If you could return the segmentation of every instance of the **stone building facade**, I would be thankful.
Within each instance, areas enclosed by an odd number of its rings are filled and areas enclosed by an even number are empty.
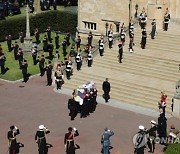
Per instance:
[[[133,17],[134,18],[136,11],[135,7],[137,3],[138,4],[138,8],[137,12],[138,14],[142,11],[143,7],[145,8],[149,21],[155,18],[156,19],[158,28],[162,28],[163,19],[166,8],[170,8],[169,9],[171,16],[171,18],[176,19],[180,19],[180,0],[78,0],[78,26],[77,28],[79,32],[86,32],[91,31],[95,34],[99,35],[101,34],[105,34],[107,29],[111,26],[114,32],[120,22],[120,26],[124,21],[125,25],[128,25],[129,21],[129,17]]]

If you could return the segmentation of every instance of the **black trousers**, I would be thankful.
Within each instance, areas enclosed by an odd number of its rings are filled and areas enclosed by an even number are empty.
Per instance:
[[[92,60],[88,60],[88,67],[91,67],[92,63]]]
[[[148,139],[148,143],[147,141],[148,148],[149,148],[151,152],[154,152],[155,147],[155,143],[154,139],[152,140],[151,141],[149,137]]]
[[[51,75],[47,74],[47,85],[51,86],[52,82],[51,74],[49,74]]]
[[[107,103],[110,97],[109,92],[105,92],[104,90],[104,98]]]
[[[168,23],[164,23],[164,31],[167,31],[168,29]]]
[[[5,72],[5,65],[1,65],[1,74],[4,74]]]
[[[43,76],[45,72],[44,67],[39,67],[40,69],[40,76]]]
[[[27,73],[22,73],[23,75],[23,81],[26,82],[27,82]]]
[[[77,70],[80,70],[81,68],[81,62],[77,62]]]
[[[112,48],[113,42],[114,41],[109,41],[109,48]]]

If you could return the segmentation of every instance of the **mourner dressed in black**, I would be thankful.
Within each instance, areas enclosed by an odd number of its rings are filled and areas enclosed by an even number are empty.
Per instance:
[[[51,86],[52,82],[52,68],[53,68],[51,64],[51,61],[49,61],[47,66],[46,67],[47,81],[47,86]]]
[[[27,82],[28,78],[27,70],[28,66],[27,60],[24,60],[21,66],[23,77],[23,82]]]
[[[19,63],[19,67],[21,70],[21,66],[23,61],[23,54],[24,56],[22,49],[20,47],[17,54],[17,56]]]
[[[16,40],[13,48],[14,50],[14,59],[17,60],[18,60],[18,56],[17,55],[19,47],[18,43],[17,42]]]
[[[111,88],[109,81],[108,83],[108,78],[106,78],[106,79],[103,83],[102,88],[104,92],[104,96],[105,102],[109,102],[107,101],[111,98],[110,97],[109,93]]]
[[[1,70],[1,74],[4,74],[6,71],[5,64],[6,58],[4,54],[5,53],[0,53],[0,64]]]
[[[59,36],[57,32],[55,36],[55,41],[56,49],[59,49]]]
[[[20,132],[18,128],[16,126],[12,125],[11,127],[10,125],[10,131],[8,131],[7,136],[7,137],[9,141],[8,140],[9,150],[9,154],[18,154],[19,152],[20,147],[21,147],[25,146],[21,143],[17,142],[16,137],[19,133],[20,135]]]
[[[38,148],[39,154],[47,154],[48,152],[48,145],[46,141],[46,134],[50,133],[50,131],[45,127],[43,126],[45,125],[41,125],[40,124],[39,129],[36,133],[35,136],[35,140],[38,145]]]
[[[44,55],[40,56],[42,57],[38,57],[39,66],[40,72],[40,76],[43,76],[45,72],[45,67],[44,69],[45,61]]]
[[[74,137],[79,136],[79,133],[76,128],[69,127],[68,129],[68,133],[65,134],[64,143],[66,151],[66,154],[75,154],[75,152],[76,148],[74,144]],[[73,128],[75,132],[74,133],[72,132]]]
[[[68,108],[70,111],[69,116],[71,117],[71,121],[72,119],[73,121],[76,116],[78,111],[78,105],[77,107],[78,104],[74,99],[73,95],[72,98],[71,97],[68,101]]]
[[[36,45],[32,50],[32,52],[33,64],[36,65],[37,63],[37,58],[38,50]]]
[[[38,28],[36,28],[34,32],[35,37],[36,39],[36,43],[39,44],[40,42],[39,37],[40,39],[40,36]]]
[[[76,42],[77,52],[79,48],[80,48],[81,40],[80,36],[79,35],[76,41]]]

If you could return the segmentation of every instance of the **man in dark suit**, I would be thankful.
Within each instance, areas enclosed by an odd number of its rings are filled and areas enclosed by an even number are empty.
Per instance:
[[[109,102],[108,101],[110,98],[110,94],[109,96],[110,89],[111,87],[109,81],[108,83],[108,78],[106,78],[106,79],[103,83],[102,88],[104,92],[104,96],[105,102]]]

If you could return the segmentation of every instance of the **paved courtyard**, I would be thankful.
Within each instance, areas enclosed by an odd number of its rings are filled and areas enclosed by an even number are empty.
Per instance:
[[[80,145],[80,149],[77,150],[77,154],[100,154],[101,148],[101,136],[105,127],[107,127],[115,132],[115,134],[111,139],[112,146],[114,147],[111,151],[112,154],[133,154],[133,148],[132,137],[138,130],[138,125],[142,124],[147,128],[151,127],[149,123],[152,119],[157,121],[156,115],[149,112],[145,115],[146,109],[140,115],[138,107],[136,112],[134,112],[123,109],[116,107],[112,107],[111,104],[115,104],[112,99],[107,106],[101,99],[98,99],[98,105],[96,111],[88,117],[84,119],[79,118],[79,114],[74,121],[70,121],[70,117],[68,116],[67,101],[70,96],[56,92],[55,91],[53,86],[49,87],[46,86],[46,77],[36,77],[31,79],[26,83],[19,82],[15,83],[8,83],[0,80],[0,148],[0,154],[6,154],[8,149],[7,131],[8,131],[10,125],[16,125],[20,130],[21,134],[17,136],[17,141],[24,143],[25,147],[21,149],[21,154],[37,154],[37,146],[34,139],[35,133],[40,124],[44,124],[52,132],[46,136],[48,143],[52,144],[53,148],[49,149],[49,154],[65,154],[63,141],[65,132],[69,126],[75,127],[79,130],[80,136],[75,139],[76,144]],[[172,118],[168,118],[168,125],[174,124],[180,129],[180,123],[178,119]],[[162,154],[162,146],[157,145],[156,154]],[[146,153],[148,153],[148,149],[146,149]],[[129,105],[129,108],[133,109]]]

